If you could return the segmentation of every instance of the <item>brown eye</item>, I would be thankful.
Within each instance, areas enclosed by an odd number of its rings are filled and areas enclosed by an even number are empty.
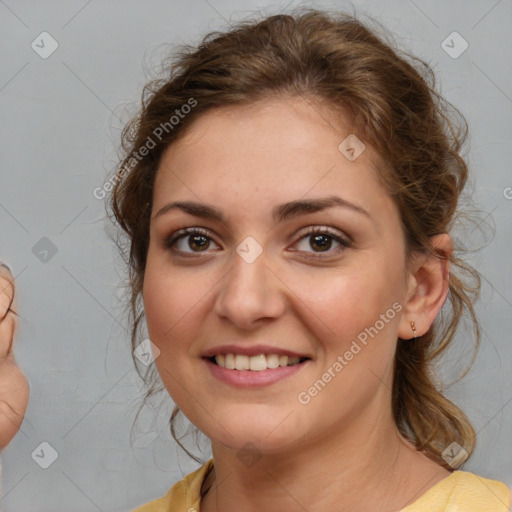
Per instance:
[[[179,252],[186,253],[198,253],[205,252],[213,241],[208,232],[198,228],[187,228],[174,233],[165,243],[166,248]],[[178,246],[177,250],[174,246]]]
[[[332,244],[333,239],[329,235],[321,234],[313,234],[315,235],[310,235],[310,241],[311,247],[315,246],[320,248],[320,251],[324,251],[329,250]]]
[[[346,248],[350,247],[351,245],[350,241],[342,237],[337,231],[333,231],[328,228],[317,228],[311,229],[300,238],[299,244],[303,243],[303,248],[297,250],[308,253],[308,248],[313,248],[313,255],[307,257],[320,258],[323,256],[316,256],[315,253],[319,254],[324,253],[331,255],[340,253]],[[331,250],[333,241],[339,245],[333,250]]]

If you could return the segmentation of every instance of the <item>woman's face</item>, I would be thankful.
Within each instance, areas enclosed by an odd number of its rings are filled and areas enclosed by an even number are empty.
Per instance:
[[[351,132],[334,127],[329,109],[292,98],[206,113],[193,124],[188,134],[165,151],[156,177],[143,296],[149,337],[161,352],[155,362],[169,394],[188,418],[215,442],[238,449],[250,442],[269,453],[340,435],[357,425],[359,433],[375,428],[375,422],[389,420],[393,362],[399,327],[406,321],[400,312],[407,295],[404,240],[398,210],[380,183],[370,161],[371,147],[364,148],[352,137],[339,147]],[[325,208],[307,207],[307,203],[337,197],[338,203]],[[174,202],[198,204],[193,208],[168,206]],[[200,231],[180,237],[182,228]]]

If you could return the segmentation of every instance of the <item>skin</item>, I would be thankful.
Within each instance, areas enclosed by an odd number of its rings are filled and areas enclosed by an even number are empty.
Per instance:
[[[355,512],[397,510],[410,503],[450,473],[417,451],[399,435],[390,412],[393,363],[398,338],[413,338],[410,322],[415,321],[417,337],[427,332],[447,297],[448,262],[415,253],[407,267],[404,237],[397,208],[378,179],[374,166],[378,158],[369,145],[355,161],[349,161],[337,148],[351,131],[334,123],[329,108],[301,98],[279,98],[244,107],[226,108],[201,115],[184,137],[165,150],[156,178],[143,297],[149,336],[161,352],[154,362],[170,395],[186,416],[211,440],[215,467],[212,487],[202,502],[201,511],[323,511],[329,509]],[[262,343],[309,355],[312,360],[291,377],[261,389],[239,389],[215,379],[200,356],[206,350],[228,342],[250,345]],[[298,402],[297,394],[310,388],[349,347],[358,334],[378,320],[397,301],[403,308],[306,406]],[[334,207],[277,223],[271,217],[272,208],[287,201],[337,195],[367,210],[369,218],[348,208]],[[196,217],[177,209],[157,216],[162,207],[174,200],[201,201],[224,210],[226,222]],[[305,231],[309,226],[330,227],[353,244],[339,252],[335,239],[325,253]],[[207,229],[209,245],[194,244],[194,235],[183,238],[170,249],[164,241],[184,226]],[[247,263],[235,250],[248,235],[254,238],[264,251],[253,263]],[[248,441],[257,447],[260,459],[249,467],[236,456]],[[448,255],[452,241],[445,233],[434,238],[434,244]]]
[[[18,431],[22,423],[29,399],[30,390],[28,380],[17,365],[13,350],[13,341],[17,323],[17,319],[13,311],[17,311],[15,303],[11,304],[12,311],[8,309],[15,292],[15,287],[12,275],[4,266],[0,266],[0,323],[0,449],[4,449]]]

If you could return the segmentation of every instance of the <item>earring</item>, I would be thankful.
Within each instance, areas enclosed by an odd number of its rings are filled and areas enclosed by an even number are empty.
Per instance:
[[[410,325],[414,335],[415,336],[411,339],[415,340],[416,338],[416,330],[415,323],[414,321],[410,321]]]

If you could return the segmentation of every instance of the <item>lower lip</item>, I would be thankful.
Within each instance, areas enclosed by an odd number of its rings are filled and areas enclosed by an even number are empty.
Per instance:
[[[222,367],[214,363],[207,359],[204,360],[214,377],[227,384],[238,387],[251,387],[253,388],[271,385],[295,374],[303,368],[309,361],[309,360],[291,366],[281,367],[259,371],[243,370],[233,370]]]

